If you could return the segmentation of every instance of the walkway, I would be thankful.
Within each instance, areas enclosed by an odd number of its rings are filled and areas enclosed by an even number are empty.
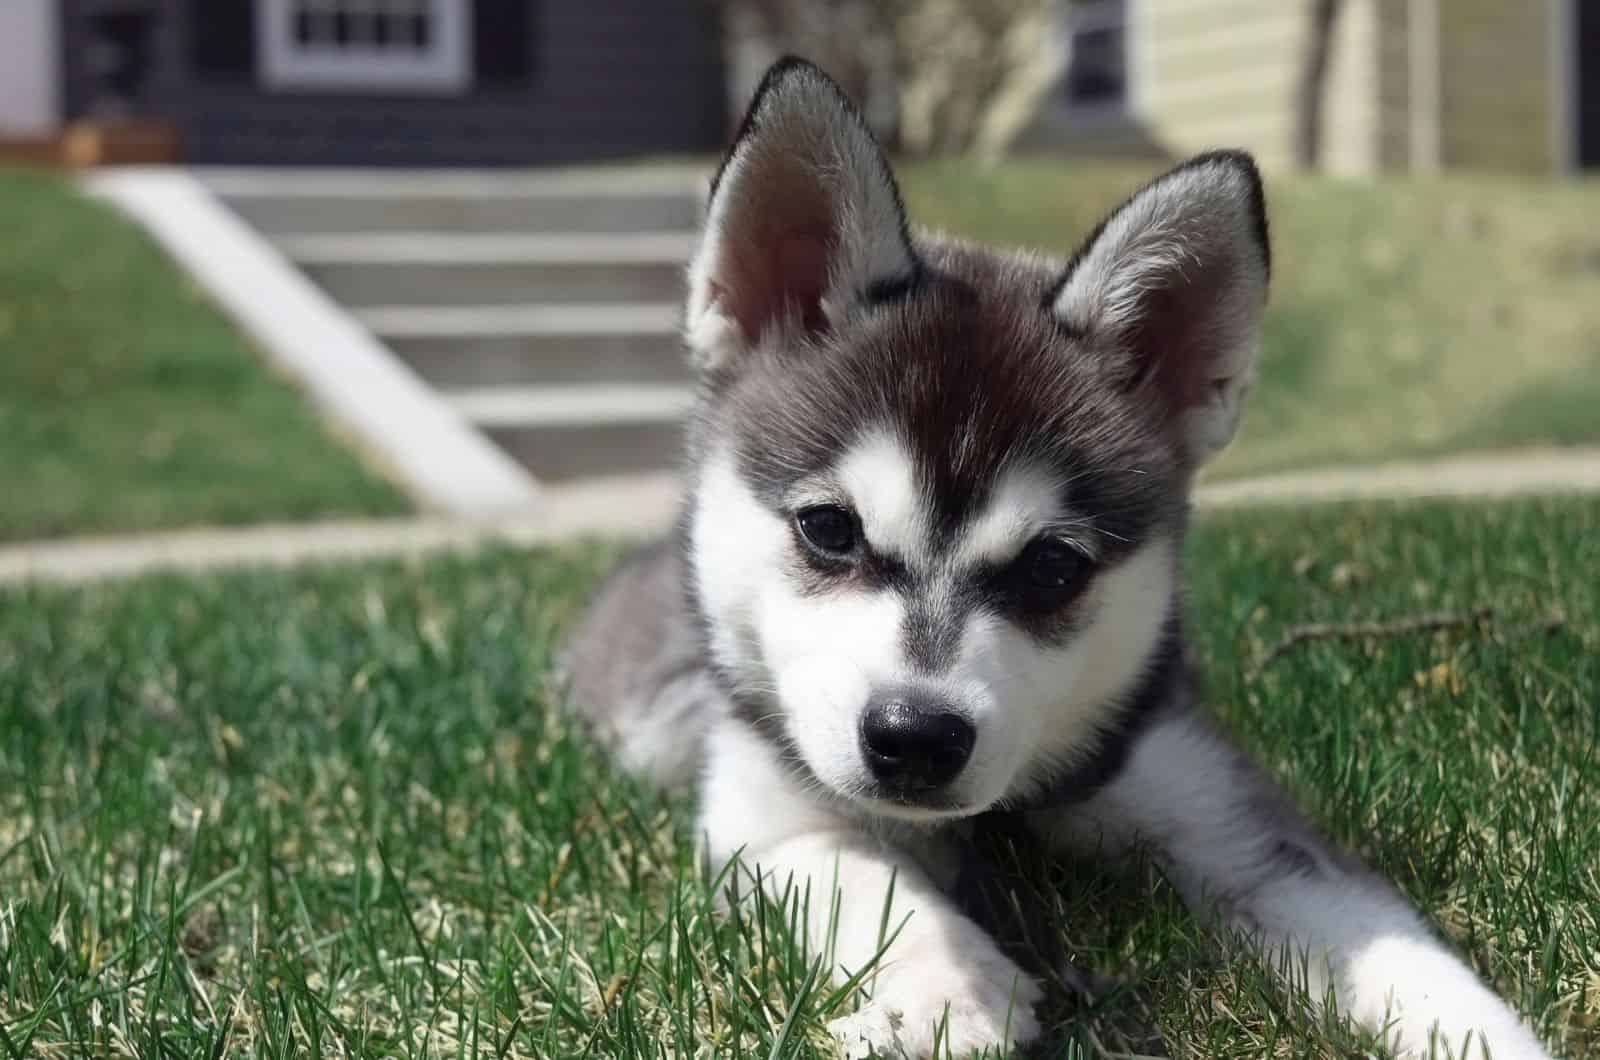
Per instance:
[[[646,536],[667,529],[678,512],[677,484],[673,476],[658,473],[609,478],[546,488],[537,514],[510,522],[470,523],[434,518],[263,525],[243,528],[208,528],[112,537],[0,544],[0,584],[32,579],[70,582],[131,576],[154,570],[196,571],[239,566],[276,566],[419,554],[437,550],[474,548],[493,542],[528,545],[551,543],[586,535]],[[1201,486],[1196,501],[1202,509],[1363,499],[1491,498],[1572,492],[1600,493],[1600,447],[1478,455],[1359,468],[1330,469],[1231,481]]]

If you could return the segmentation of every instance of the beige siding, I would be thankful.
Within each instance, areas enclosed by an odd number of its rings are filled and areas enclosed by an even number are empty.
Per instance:
[[[1377,31],[1376,56],[1377,93],[1376,106],[1377,167],[1386,170],[1405,170],[1411,168],[1413,155],[1411,121],[1411,65],[1410,46],[1411,0],[1376,0]]]
[[[1250,148],[1266,166],[1285,167],[1293,163],[1296,93],[1307,41],[1311,0],[1218,0],[1204,4],[1188,0],[1141,0],[1136,6],[1141,116],[1175,155],[1223,144]],[[1365,173],[1377,167],[1379,154],[1378,77],[1379,0],[1346,0],[1337,21],[1330,55],[1323,123],[1323,163],[1336,172]]]
[[[1172,154],[1181,155],[1216,146],[1239,146],[1253,151],[1264,166],[1285,167],[1293,161],[1293,83],[1304,44],[1308,0],[1215,0],[1203,4],[1185,0],[1139,0],[1134,5],[1140,116]]]
[[[1247,33],[1261,22],[1284,18],[1297,19],[1310,7],[1306,0],[1174,0],[1137,0],[1135,5],[1149,14],[1162,34],[1173,39],[1186,39],[1208,34],[1226,37]]]
[[[1380,22],[1377,0],[1345,0],[1335,21],[1324,90],[1322,139],[1320,164],[1331,172],[1343,174],[1370,174],[1379,167],[1379,44]]]
[[[1563,155],[1555,141],[1549,44],[1551,4],[1543,0],[1344,0],[1335,25],[1324,97],[1321,165],[1333,172],[1351,174],[1435,168],[1498,169],[1550,172]],[[1117,125],[1168,155],[1180,156],[1217,145],[1252,149],[1265,166],[1281,167],[1293,164],[1296,98],[1313,0],[1130,0],[1133,111]]]
[[[1550,68],[1548,49],[1548,4],[1534,0],[1441,0],[1440,31],[1441,153],[1444,167],[1550,172],[1558,158],[1552,140]]]

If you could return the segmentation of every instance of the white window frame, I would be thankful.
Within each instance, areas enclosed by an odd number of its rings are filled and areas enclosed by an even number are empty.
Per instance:
[[[1139,76],[1139,33],[1137,0],[1088,0],[1084,3],[1065,5],[1061,23],[1062,59],[1061,90],[1055,95],[1056,106],[1076,124],[1118,123],[1140,110],[1143,92]],[[1118,26],[1123,32],[1124,83],[1121,98],[1090,103],[1073,101],[1066,91],[1077,33]]]
[[[431,18],[433,36],[427,49],[419,52],[376,48],[308,49],[295,40],[294,21],[298,0],[256,0],[258,67],[265,87],[285,91],[388,91],[427,94],[454,94],[466,91],[472,83],[471,26],[472,0],[421,0]]]

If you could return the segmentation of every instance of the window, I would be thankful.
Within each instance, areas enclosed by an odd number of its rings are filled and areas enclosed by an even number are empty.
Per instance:
[[[1066,15],[1066,69],[1062,90],[1069,108],[1088,110],[1123,110],[1128,102],[1127,13],[1125,0],[1070,0]]]
[[[355,90],[377,89],[443,93],[464,91],[471,82],[470,33],[472,0],[257,0],[261,69],[267,86],[290,89]]]

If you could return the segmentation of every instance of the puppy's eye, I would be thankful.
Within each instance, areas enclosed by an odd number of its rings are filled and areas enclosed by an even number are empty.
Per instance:
[[[1084,554],[1061,541],[1052,539],[1039,539],[1029,545],[1019,559],[1019,569],[1030,588],[1042,593],[1060,594],[1077,587],[1086,577],[1090,569],[1090,562]]]
[[[821,505],[801,510],[796,517],[796,524],[801,534],[810,545],[825,553],[836,555],[848,553],[854,548],[856,541],[855,519],[847,509],[834,505]]]

